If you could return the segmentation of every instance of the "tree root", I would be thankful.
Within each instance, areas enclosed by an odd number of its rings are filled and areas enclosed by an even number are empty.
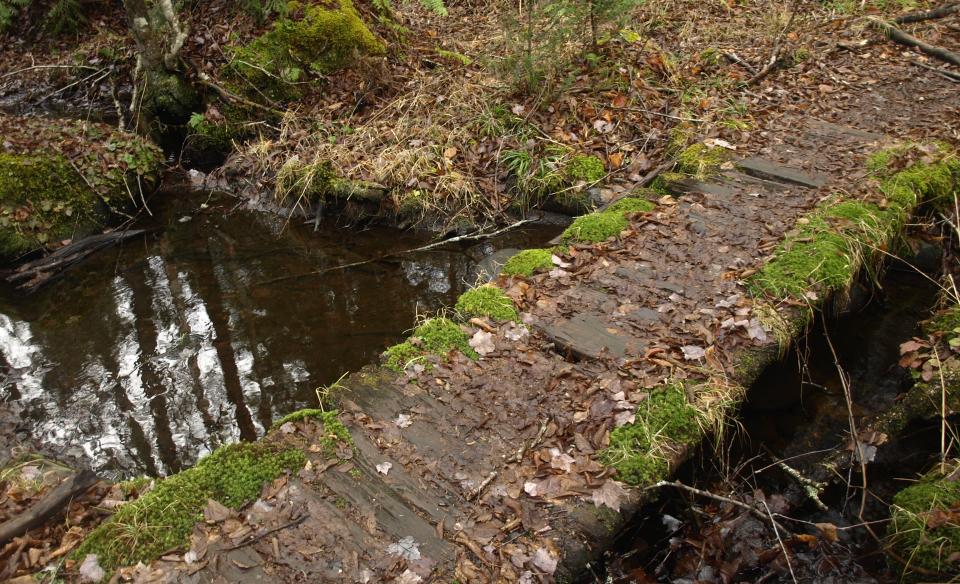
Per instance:
[[[906,46],[918,48],[923,53],[960,67],[960,54],[955,53],[946,49],[929,44],[901,30],[890,23],[879,18],[870,16],[866,19],[877,28],[886,34],[887,37],[898,43]]]
[[[952,2],[938,8],[925,11],[910,13],[901,16],[894,19],[894,22],[898,24],[905,24],[919,22],[927,20],[938,19],[960,11],[960,2]]]

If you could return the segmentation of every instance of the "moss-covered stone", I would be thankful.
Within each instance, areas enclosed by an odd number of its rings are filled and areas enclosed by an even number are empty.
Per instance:
[[[637,409],[635,422],[615,429],[610,435],[610,446],[601,452],[600,459],[603,463],[616,469],[618,479],[633,485],[648,485],[664,478],[669,471],[672,456],[683,446],[695,444],[702,435],[699,411],[688,403],[682,381],[674,380],[664,388],[654,391]]]
[[[591,213],[577,218],[562,234],[563,242],[574,242],[597,243],[617,235],[629,225],[626,214],[637,212],[649,212],[656,206],[648,200],[634,197],[627,197],[619,201],[604,211]]]
[[[725,149],[717,147],[709,147],[702,143],[695,143],[679,153],[676,158],[676,172],[699,180],[703,180],[719,172],[721,165],[728,160],[729,156]]]
[[[520,276],[531,277],[536,271],[551,269],[553,265],[552,258],[552,251],[548,249],[528,249],[519,252],[508,259],[502,269],[502,273],[511,276]]]
[[[939,575],[938,581],[949,581],[960,573],[960,565],[955,559],[960,550],[960,481],[947,478],[956,468],[957,462],[946,465],[946,474],[940,472],[939,466],[915,484],[899,492],[894,498],[891,507],[891,521],[888,526],[887,535],[892,549],[899,559],[891,558],[891,566],[902,571],[906,581],[924,580],[922,573],[935,573]]]
[[[100,565],[109,573],[120,567],[143,562],[148,563],[167,550],[185,545],[195,524],[203,519],[203,511],[210,498],[228,507],[237,509],[257,498],[263,484],[278,477],[285,471],[294,471],[302,467],[306,460],[303,453],[296,449],[277,449],[265,442],[234,444],[222,447],[203,459],[194,467],[159,481],[154,488],[134,501],[119,507],[116,513],[87,536],[73,554],[74,559],[82,559],[88,554],[96,554]]]
[[[500,288],[490,285],[486,285],[469,290],[461,295],[456,302],[455,308],[457,312],[467,318],[474,317],[486,317],[501,321],[512,321],[519,322],[519,315],[512,301]]]
[[[163,124],[173,124],[178,125],[186,123],[190,117],[201,105],[201,98],[194,88],[179,74],[164,72],[152,71],[147,74],[143,93],[142,110],[150,116]]]
[[[88,235],[107,220],[112,210],[118,210],[140,200],[139,190],[151,190],[163,161],[163,156],[159,149],[140,137],[119,132],[105,125],[75,121],[26,118],[0,115],[0,133],[3,137],[3,145],[0,149],[0,258],[10,258],[67,239]]]
[[[579,182],[591,183],[595,183],[601,180],[607,174],[603,163],[598,157],[591,155],[576,155],[571,157],[564,170],[566,175],[571,183],[575,184]]]
[[[385,46],[365,25],[350,0],[330,0],[324,3],[311,3],[289,2],[287,8],[287,17],[277,20],[271,29],[247,45],[233,49],[228,69],[240,90],[251,95],[261,92],[273,100],[283,101],[300,96],[303,83],[309,80],[311,75],[322,75],[346,67],[360,55],[379,55],[385,53]]]
[[[453,350],[459,350],[470,358],[475,360],[479,355],[469,346],[469,338],[456,322],[443,317],[437,317],[426,321],[415,329],[411,339],[388,348],[383,355],[384,366],[395,371],[403,371],[409,364],[430,354],[445,356]]]
[[[325,410],[313,408],[305,408],[286,415],[276,421],[272,424],[271,429],[275,429],[287,423],[292,423],[310,419],[323,424],[325,436],[321,440],[319,445],[328,450],[333,449],[338,443],[353,444],[353,439],[345,425],[339,420],[339,412],[335,410]]]
[[[834,292],[845,290],[850,284],[860,268],[869,265],[867,260],[876,256],[875,250],[884,248],[903,228],[910,215],[920,203],[950,197],[960,182],[960,163],[954,153],[943,153],[938,161],[930,163],[917,163],[882,180],[880,190],[884,198],[878,203],[846,199],[839,196],[823,203],[812,213],[798,222],[797,227],[778,248],[774,258],[749,280],[749,286],[754,295],[769,295],[779,299],[793,298],[801,301],[809,291]],[[881,157],[870,163],[878,168],[890,162]]]

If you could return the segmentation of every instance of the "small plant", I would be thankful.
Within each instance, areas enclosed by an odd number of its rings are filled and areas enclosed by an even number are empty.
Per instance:
[[[32,0],[0,0],[0,32],[2,32],[8,28],[12,23],[14,18],[18,15],[20,9],[28,7]]]

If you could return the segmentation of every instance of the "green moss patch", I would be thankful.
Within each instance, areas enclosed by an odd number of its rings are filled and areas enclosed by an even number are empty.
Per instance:
[[[486,317],[501,321],[512,321],[519,322],[519,315],[511,299],[498,287],[487,285],[469,290],[460,296],[455,306],[456,311],[465,317]]]
[[[679,153],[676,159],[676,172],[699,180],[703,180],[712,176],[719,172],[721,165],[728,160],[729,156],[725,149],[718,147],[709,147],[702,143],[697,143],[688,147]]]
[[[552,251],[548,249],[530,249],[521,251],[509,258],[502,268],[502,273],[511,276],[515,276],[520,275],[530,277],[538,271],[551,269],[553,267],[552,256]]]
[[[395,371],[401,371],[412,362],[423,358],[428,354],[444,356],[456,348],[472,359],[480,357],[469,345],[469,338],[456,322],[443,317],[438,317],[426,321],[415,329],[410,340],[390,347],[384,352],[383,357],[384,366]]]
[[[880,188],[884,200],[876,202],[849,200],[838,197],[821,204],[814,212],[799,221],[796,227],[778,248],[774,258],[768,262],[747,282],[754,295],[769,295],[779,299],[791,298],[803,301],[805,294],[811,290],[830,293],[845,290],[861,268],[877,257],[875,250],[885,248],[893,238],[901,232],[910,215],[921,202],[951,196],[960,178],[960,166],[955,155],[949,154],[932,164],[915,164],[882,180]]]
[[[326,4],[305,4],[290,1],[287,6],[287,17],[277,20],[271,29],[247,45],[233,49],[227,72],[234,74],[237,87],[245,93],[254,96],[258,91],[275,100],[280,101],[296,98],[311,75],[322,75],[349,66],[359,55],[379,55],[385,53],[385,46],[365,25],[350,0],[334,0]]]
[[[339,420],[339,410],[331,410],[327,411],[314,408],[305,408],[286,415],[273,423],[271,429],[279,428],[285,424],[308,420],[312,420],[322,423],[326,435],[319,444],[326,449],[334,449],[338,443],[353,444],[353,439],[345,425]]]
[[[888,526],[887,535],[893,550],[903,560],[907,562],[906,567],[897,561],[890,562],[895,568],[901,570],[909,577],[914,567],[927,572],[936,572],[945,581],[960,573],[960,568],[953,558],[960,552],[960,481],[946,479],[937,469],[924,477],[917,483],[899,492],[894,498],[891,507],[891,521]],[[947,475],[954,470],[955,465],[947,465]]]
[[[571,183],[585,182],[588,183],[595,183],[601,180],[607,174],[603,163],[598,157],[591,155],[576,155],[571,157],[564,170],[566,175]]]
[[[642,198],[628,197],[619,201],[604,211],[592,213],[579,217],[562,233],[563,242],[574,242],[597,243],[618,235],[622,231],[629,225],[627,213],[652,211],[656,206],[651,202]]]
[[[694,444],[701,438],[700,414],[687,400],[682,382],[674,380],[664,388],[656,391],[638,407],[635,422],[615,429],[611,434],[609,447],[601,452],[600,459],[603,463],[616,469],[618,479],[633,485],[648,485],[664,478],[669,471],[671,453],[675,453],[681,446]]]
[[[304,465],[306,458],[299,449],[278,450],[265,442],[233,444],[219,448],[192,468],[158,481],[155,487],[133,502],[120,506],[115,514],[87,536],[72,555],[79,560],[89,554],[97,554],[100,566],[110,573],[117,568],[143,562],[148,563],[168,550],[186,545],[194,525],[203,519],[203,512],[209,498],[236,510],[259,497],[262,485],[279,477],[285,471],[295,471]]]
[[[77,121],[28,118],[0,115],[0,134],[4,137],[0,150],[0,257],[12,257],[63,240],[87,235],[106,221],[111,211],[131,205],[131,198],[140,201],[139,190],[150,191],[163,161],[162,151],[140,137],[119,132],[108,126]]]

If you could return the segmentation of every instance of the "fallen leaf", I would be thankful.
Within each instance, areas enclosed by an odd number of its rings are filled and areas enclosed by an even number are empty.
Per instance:
[[[482,330],[478,330],[469,341],[470,347],[474,349],[479,355],[484,356],[496,350],[493,341],[493,334]]]
[[[837,526],[831,523],[816,523],[815,525],[820,532],[826,540],[832,543],[838,541]]]
[[[607,479],[600,488],[595,490],[592,495],[591,500],[597,507],[606,506],[615,511],[619,512],[621,505],[622,498],[626,495],[626,491],[615,481]]]
[[[689,346],[682,346],[681,348],[685,360],[696,360],[704,358],[706,353],[705,349],[701,347],[697,346],[687,345]]]
[[[383,475],[387,475],[393,466],[391,462],[387,461],[376,465],[376,470]]]
[[[397,427],[402,428],[407,428],[412,424],[412,420],[410,416],[406,414],[399,414],[394,422]]]
[[[99,582],[106,576],[105,572],[98,562],[98,558],[96,554],[87,554],[84,559],[79,568],[79,571],[81,582],[90,582],[92,583]]]
[[[542,572],[551,575],[557,570],[558,559],[552,555],[549,551],[542,547],[537,549],[531,561],[534,567],[538,568]]]
[[[388,546],[385,551],[389,554],[400,556],[409,561],[415,561],[421,559],[421,554],[419,550],[419,545],[412,536],[407,536]]]

